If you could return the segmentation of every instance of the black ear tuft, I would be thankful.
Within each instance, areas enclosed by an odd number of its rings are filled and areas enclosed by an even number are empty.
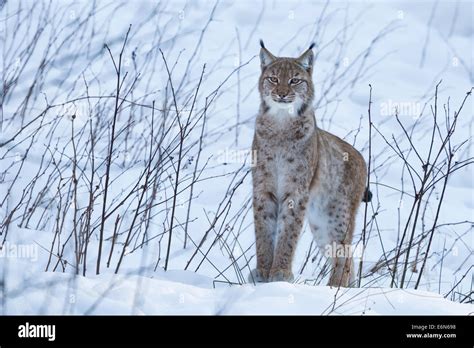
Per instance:
[[[262,39],[260,39],[260,44],[261,48],[265,48],[264,43]]]
[[[308,49],[312,49],[315,45],[314,41],[313,44],[312,42]]]

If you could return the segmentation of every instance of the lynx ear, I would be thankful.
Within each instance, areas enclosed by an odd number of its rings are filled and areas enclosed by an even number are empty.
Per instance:
[[[261,66],[262,70],[267,66],[276,60],[276,57],[272,54],[266,49],[262,40],[260,40],[260,44],[261,48],[260,53]]]
[[[309,72],[311,72],[313,67],[313,63],[314,55],[312,49],[315,45],[313,42],[308,49],[298,58],[296,59],[299,64],[305,69]]]

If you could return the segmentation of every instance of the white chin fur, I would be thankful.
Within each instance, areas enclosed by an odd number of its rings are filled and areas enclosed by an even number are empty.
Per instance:
[[[268,96],[264,98],[265,102],[269,107],[269,113],[273,115],[297,116],[297,112],[301,105],[301,101],[297,97],[293,102],[289,103],[280,103],[275,101],[269,96]]]

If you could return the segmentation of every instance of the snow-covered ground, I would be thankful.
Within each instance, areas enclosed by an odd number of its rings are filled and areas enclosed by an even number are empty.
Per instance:
[[[25,2],[20,14],[34,18],[29,30],[17,30],[21,38],[12,39],[18,7],[11,0],[1,9],[2,75],[5,81],[19,73],[15,88],[2,99],[2,128],[0,144],[16,137],[0,149],[0,198],[1,240],[5,243],[0,259],[1,311],[6,314],[62,313],[119,314],[472,314],[472,263],[474,204],[474,174],[472,164],[455,172],[449,180],[426,265],[418,289],[414,289],[427,245],[427,238],[410,253],[410,261],[418,260],[418,270],[408,267],[404,289],[390,287],[392,279],[386,265],[372,273],[372,268],[395,248],[410,209],[412,188],[404,163],[385,142],[378,130],[393,145],[392,135],[406,151],[410,146],[395,118],[394,109],[398,107],[400,120],[407,130],[416,125],[412,139],[423,159],[429,150],[435,85],[441,80],[438,99],[442,134],[445,117],[443,105],[449,100],[451,118],[474,83],[473,66],[473,3],[468,1],[353,1],[259,1],[228,1],[138,1],[120,3],[100,1],[90,24],[77,31],[78,22],[85,19],[92,6],[87,2],[53,1],[54,12],[23,72],[18,71],[26,59],[21,55],[47,8],[42,2]],[[315,252],[307,226],[302,235],[294,262],[295,283],[247,284],[247,276],[255,261],[248,152],[253,134],[253,121],[258,108],[259,39],[276,55],[295,56],[316,41],[314,70],[316,118],[319,126],[351,142],[368,159],[368,119],[369,83],[372,87],[372,121],[378,132],[372,129],[372,190],[375,195],[368,212],[369,218],[374,215],[364,252],[361,288],[337,289],[326,287],[327,276],[321,256]],[[73,130],[78,148],[87,147],[88,110],[104,106],[97,123],[103,126],[97,145],[97,163],[105,158],[114,100],[95,102],[81,100],[54,108],[35,120],[48,105],[57,105],[87,95],[113,96],[116,81],[111,60],[103,45],[107,42],[116,59],[130,23],[132,27],[124,56],[124,70],[128,71],[127,89],[138,72],[141,76],[128,99],[149,107],[154,100],[161,109],[166,94],[171,109],[168,76],[159,48],[169,64],[178,95],[177,108],[187,114],[204,64],[204,76],[196,102],[197,126],[188,140],[195,143],[185,155],[182,168],[183,186],[189,184],[196,157],[206,97],[213,100],[207,112],[199,168],[204,168],[201,181],[196,182],[189,218],[189,241],[183,250],[184,230],[190,189],[186,188],[178,197],[168,270],[164,271],[170,214],[174,166],[168,165],[158,191],[157,205],[150,220],[149,241],[142,249],[143,227],[133,227],[133,217],[139,196],[137,192],[122,206],[118,204],[136,182],[143,183],[151,116],[150,108],[127,105],[118,118],[118,129],[131,129],[118,135],[107,210],[118,207],[104,228],[104,253],[101,274],[95,275],[98,228],[91,234],[86,276],[74,276],[74,243],[66,241],[62,264],[53,272],[56,256],[45,273],[51,248],[58,254],[73,229],[74,210],[83,215],[89,200],[86,169],[78,187],[77,202],[64,201],[72,172],[71,113],[77,114]],[[461,112],[452,144],[467,143],[454,155],[458,162],[472,157],[473,105],[470,97]],[[441,183],[434,187],[422,221],[419,216],[415,237],[427,232],[433,223],[442,189]],[[119,242],[111,254],[111,268],[105,267],[118,214]],[[118,274],[113,276],[128,230],[133,231]],[[47,53],[47,73],[35,74],[47,46],[58,53]],[[102,198],[97,197],[93,214],[93,226],[99,228]],[[362,208],[358,216],[354,246],[360,246],[363,217]],[[35,97],[28,101],[24,118],[15,117],[30,89]],[[104,164],[98,165],[94,183],[103,187]],[[54,157],[63,177],[54,176],[56,165],[42,166]],[[77,161],[80,168],[91,168],[86,156]],[[423,170],[412,152],[409,163]],[[60,205],[69,204],[73,209],[59,214]],[[62,226],[60,240],[53,239],[58,225]],[[191,258],[206,232],[201,251]],[[65,30],[51,36],[54,25]],[[226,192],[242,179],[231,196]],[[47,125],[36,133],[41,121]],[[175,124],[170,133],[180,133]],[[29,88],[35,79],[42,83]]]
[[[377,288],[357,288],[343,289],[281,282],[269,283],[256,286],[250,284],[234,286],[214,282],[212,278],[200,275],[190,271],[158,271],[151,276],[125,275],[116,275],[77,277],[61,273],[30,274],[35,276],[26,292],[15,294],[8,300],[7,313],[14,314],[134,314],[138,315],[167,314],[179,315],[188,314],[217,315],[286,314],[317,315],[411,315],[415,314],[436,315],[474,315],[474,306],[452,302],[435,293],[417,290]]]

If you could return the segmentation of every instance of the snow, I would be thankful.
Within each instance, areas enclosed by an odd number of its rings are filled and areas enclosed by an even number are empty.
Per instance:
[[[95,37],[91,42],[82,41],[78,32],[62,46],[52,45],[61,50],[38,93],[28,110],[28,118],[37,115],[46,107],[44,94],[50,103],[59,104],[84,94],[81,73],[88,80],[91,95],[111,95],[116,78],[103,44],[107,42],[116,54],[130,23],[132,30],[125,62],[131,76],[134,72],[131,51],[136,51],[136,62],[143,77],[133,95],[145,104],[161,100],[167,75],[158,48],[162,50],[169,64],[176,64],[173,77],[177,86],[184,75],[187,61],[194,57],[179,102],[183,109],[199,78],[202,67],[206,63],[205,78],[197,104],[202,109],[205,98],[229,77],[209,111],[201,165],[208,161],[203,180],[195,185],[195,202],[191,208],[190,237],[198,244],[214,217],[235,171],[244,166],[234,183],[241,179],[249,166],[248,150],[252,140],[255,114],[258,110],[257,78],[259,73],[258,40],[262,37],[268,49],[278,55],[295,56],[316,41],[315,83],[318,126],[347,139],[368,159],[367,118],[369,82],[373,89],[372,119],[378,130],[389,137],[401,138],[402,133],[388,105],[407,104],[407,112],[399,115],[407,128],[419,121],[420,125],[414,138],[423,154],[428,150],[427,141],[431,123],[430,108],[435,85],[440,81],[440,105],[450,99],[451,109],[456,109],[474,82],[472,63],[473,37],[472,2],[439,1],[430,20],[434,2],[396,2],[336,1],[330,2],[289,1],[219,1],[199,48],[195,49],[215,3],[211,1],[163,1],[156,15],[154,1],[127,2],[118,5],[104,1],[95,17]],[[442,226],[436,233],[419,291],[412,288],[419,274],[408,271],[409,289],[392,288],[386,270],[364,277],[362,288],[338,289],[326,287],[327,276],[319,274],[324,264],[313,250],[305,270],[300,272],[312,241],[309,227],[305,226],[295,257],[295,283],[247,284],[245,278],[255,263],[253,225],[251,209],[251,182],[249,174],[232,198],[229,210],[230,218],[240,209],[248,211],[236,223],[237,244],[231,237],[227,245],[220,240],[212,247],[216,235],[226,229],[226,223],[211,230],[203,246],[209,253],[206,259],[198,252],[188,270],[183,271],[196,247],[191,243],[183,250],[184,232],[177,228],[173,238],[168,272],[163,271],[164,238],[160,246],[156,237],[141,252],[126,253],[119,275],[113,274],[122,245],[114,251],[111,268],[104,268],[101,275],[95,276],[95,259],[88,259],[86,277],[72,275],[72,267],[44,273],[54,232],[55,206],[48,206],[45,198],[29,224],[17,225],[26,209],[23,205],[15,214],[16,220],[9,228],[7,238],[10,246],[35,246],[35,257],[0,256],[0,277],[5,284],[0,312],[11,314],[346,314],[354,315],[401,314],[467,315],[474,312],[473,305],[449,300],[454,293],[466,294],[472,291],[472,251],[474,211],[473,166],[468,166],[450,177],[438,225],[467,221],[463,224]],[[401,188],[402,163],[376,133],[373,138],[373,167],[382,166],[377,173],[379,182],[369,216],[380,206],[377,217],[379,231],[372,230],[364,256],[364,272],[368,272],[396,242],[399,228],[398,212],[402,218],[408,214],[410,201],[391,188]],[[145,142],[131,153],[122,151],[112,169],[114,182],[111,188],[109,204],[114,204],[136,183],[143,168],[142,154]],[[46,141],[46,134],[40,132],[8,199],[0,208],[0,221],[4,221],[38,171]],[[0,183],[0,200],[6,195],[33,133],[33,129],[28,129],[16,138],[7,154],[0,148],[2,170],[14,164]],[[4,119],[14,114],[34,78],[35,68],[47,43],[45,36],[16,88],[2,106]],[[88,2],[57,1],[54,22],[67,24],[61,38],[74,31],[75,20],[87,12]],[[66,159],[56,152],[50,156],[64,164],[72,152],[70,143],[71,121],[64,117],[57,124],[55,138],[65,149]],[[454,144],[472,138],[473,107],[471,98],[461,114]],[[150,114],[135,109],[132,137],[140,142],[148,136]],[[152,220],[153,236],[162,233],[164,226],[164,213],[158,207]],[[185,191],[178,199],[177,221],[184,222],[189,192]],[[16,120],[1,129],[0,144],[18,131],[20,121]],[[46,196],[55,199],[58,180],[49,181],[46,175],[37,182],[49,186]],[[131,220],[133,208],[123,206],[121,226],[125,232]],[[339,40],[330,40],[347,25],[347,46],[339,51]],[[432,222],[441,187],[437,187],[427,217],[427,227]],[[45,116],[44,122],[55,122],[58,116],[72,111],[58,108]],[[338,82],[322,95],[329,86],[336,62],[340,66]],[[237,145],[234,126],[238,103],[241,123]],[[354,246],[359,240],[364,217],[359,211]],[[79,206],[87,205],[86,185],[79,188]],[[79,115],[87,112],[89,104],[76,102],[73,110]],[[2,19],[14,11],[13,1],[8,1],[1,13]],[[474,146],[470,140],[459,159],[472,156]],[[12,50],[4,52],[3,61],[16,61]],[[99,122],[106,124],[112,114],[107,107]],[[160,196],[169,197],[172,190],[166,182]],[[43,210],[50,220],[46,223],[36,223]],[[113,223],[108,223],[105,230],[106,238],[113,235]],[[87,125],[87,118],[77,117],[76,128]],[[118,126],[126,126],[129,115],[124,112]],[[73,220],[69,216],[63,230],[70,232]],[[366,62],[360,58],[373,40]],[[92,237],[90,250],[97,250],[97,239]],[[12,35],[5,23],[0,35]],[[153,37],[158,28],[163,34],[159,42]],[[239,82],[234,71],[242,63]],[[72,259],[72,248],[69,244],[65,254]],[[353,138],[362,116],[360,134]],[[111,243],[107,240],[104,251],[108,255]],[[93,220],[99,218],[100,199]],[[155,271],[159,247],[162,257]],[[404,188],[411,187],[405,172]],[[87,165],[87,158],[80,158],[79,165]],[[382,29],[387,33],[379,39],[375,39]],[[188,168],[182,171],[187,175],[193,172]],[[235,268],[232,258],[239,258]],[[361,77],[352,84],[359,71]]]
[[[32,284],[27,296],[21,295],[11,297],[8,302],[7,314],[68,314],[159,315],[167,314],[178,315],[278,315],[290,314],[309,315],[408,315],[416,314],[435,315],[469,315],[474,313],[474,306],[452,302],[437,294],[416,290],[373,288],[356,288],[344,289],[280,282],[252,285],[231,286],[214,282],[212,278],[201,276],[189,271],[157,272],[149,277],[130,274],[126,275],[118,275],[75,277],[68,274],[48,272]]]

